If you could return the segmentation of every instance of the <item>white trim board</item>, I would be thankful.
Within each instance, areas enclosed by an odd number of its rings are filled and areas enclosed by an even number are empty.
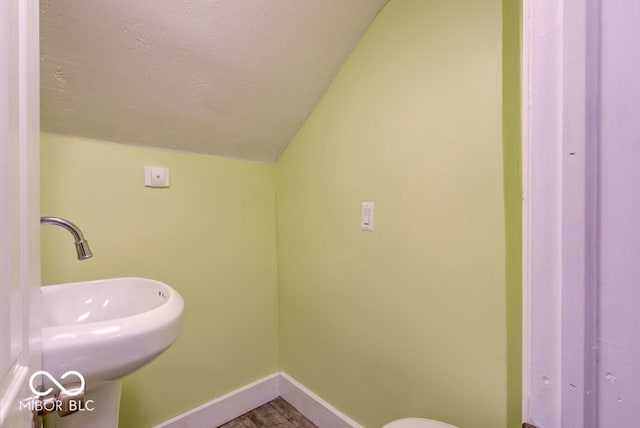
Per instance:
[[[205,426],[219,426],[276,398],[281,396],[316,425],[320,428],[363,428],[362,426],[343,414],[328,403],[284,372],[278,372],[247,385],[157,425],[152,428],[199,428]]]
[[[598,148],[599,34],[598,22],[600,0],[525,0],[523,22],[523,179],[524,199],[523,240],[524,244],[523,311],[523,420],[533,425],[548,428],[574,427],[587,428],[596,426],[595,352],[597,281],[597,239],[598,215],[597,152]]]
[[[308,389],[284,372],[280,372],[279,393],[282,397],[316,425],[320,428],[364,428],[359,424],[336,409],[327,402]]]

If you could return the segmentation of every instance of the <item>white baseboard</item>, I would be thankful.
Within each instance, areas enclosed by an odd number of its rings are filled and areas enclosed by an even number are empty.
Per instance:
[[[279,385],[280,373],[275,373],[238,389],[153,427],[154,428],[190,428],[217,427],[249,411],[266,403],[279,396]]]
[[[279,395],[292,405],[312,422],[320,428],[363,428],[362,426],[336,409],[327,402],[295,380],[284,372],[279,372]]]
[[[363,428],[362,426],[337,410],[323,399],[283,372],[278,372],[240,388],[214,400],[153,427],[156,428],[188,428],[217,427],[277,397],[281,396],[316,425],[320,428]]]

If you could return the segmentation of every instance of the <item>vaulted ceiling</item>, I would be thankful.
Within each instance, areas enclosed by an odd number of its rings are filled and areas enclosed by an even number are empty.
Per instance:
[[[273,162],[290,141],[329,85],[339,68],[386,0],[113,0],[91,1],[67,0],[41,0],[41,129],[46,132],[131,144],[165,148],[268,162]]]

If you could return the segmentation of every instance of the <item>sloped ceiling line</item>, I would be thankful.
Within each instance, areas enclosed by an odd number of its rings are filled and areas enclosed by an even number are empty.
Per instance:
[[[315,106],[350,52],[387,0],[322,0],[310,1],[288,0],[226,0],[142,1],[118,0],[85,2],[74,0],[42,0],[41,9],[41,128],[44,132],[267,162],[274,162]]]

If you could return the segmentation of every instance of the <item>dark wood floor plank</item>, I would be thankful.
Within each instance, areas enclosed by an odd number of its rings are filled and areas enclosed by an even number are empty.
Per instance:
[[[290,425],[287,419],[268,403],[255,409],[248,414],[251,421],[259,428],[290,428]]]
[[[317,428],[317,426],[310,421],[301,413],[293,406],[281,397],[279,397],[267,403],[276,409],[276,410],[288,420],[292,428]]]
[[[220,426],[219,428],[256,428],[256,426],[246,414],[245,414]]]
[[[233,420],[226,423],[218,428],[318,428],[289,403],[279,397]]]

